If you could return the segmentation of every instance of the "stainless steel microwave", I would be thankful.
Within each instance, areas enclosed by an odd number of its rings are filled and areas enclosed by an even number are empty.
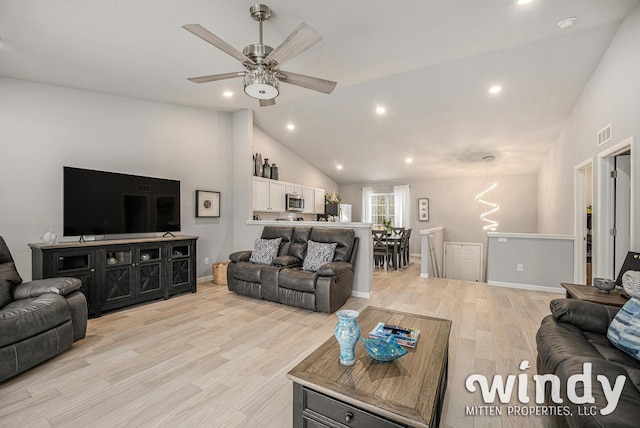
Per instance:
[[[304,200],[302,195],[295,193],[286,194],[286,211],[298,212],[302,212],[304,209]]]

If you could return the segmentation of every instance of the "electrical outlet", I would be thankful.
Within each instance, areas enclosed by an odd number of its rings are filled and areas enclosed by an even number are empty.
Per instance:
[[[207,257],[205,258],[204,259],[204,264],[207,265],[209,264],[209,258]]]
[[[524,271],[524,267],[523,264],[517,264],[517,270],[518,272],[522,272]]]

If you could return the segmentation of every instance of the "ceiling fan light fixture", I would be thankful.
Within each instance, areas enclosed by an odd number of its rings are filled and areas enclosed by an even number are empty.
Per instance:
[[[247,72],[244,77],[244,92],[252,98],[267,100],[275,98],[279,95],[279,82],[274,73],[271,72],[263,68],[257,68]]]

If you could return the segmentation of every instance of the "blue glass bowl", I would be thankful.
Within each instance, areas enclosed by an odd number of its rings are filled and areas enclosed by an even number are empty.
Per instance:
[[[393,335],[385,338],[367,338],[361,337],[360,339],[369,353],[375,360],[385,362],[392,361],[408,353],[401,345],[399,345]]]

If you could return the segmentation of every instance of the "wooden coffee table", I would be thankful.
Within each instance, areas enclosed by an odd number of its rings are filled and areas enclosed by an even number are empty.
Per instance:
[[[350,367],[339,365],[339,347],[335,338],[331,337],[288,373],[287,377],[293,381],[293,427],[347,426],[354,427],[438,427],[447,382],[448,364],[448,344],[452,321],[372,307],[367,307],[360,314],[357,321],[361,329],[361,336],[367,337],[369,332],[379,322],[418,328],[421,332],[417,345],[404,356],[393,362],[377,362],[370,357],[360,340],[355,348],[356,364]]]
[[[626,303],[628,299],[624,298],[618,290],[612,290],[608,293],[603,293],[593,286],[567,283],[560,283],[566,290],[566,297],[613,306],[621,307]]]

